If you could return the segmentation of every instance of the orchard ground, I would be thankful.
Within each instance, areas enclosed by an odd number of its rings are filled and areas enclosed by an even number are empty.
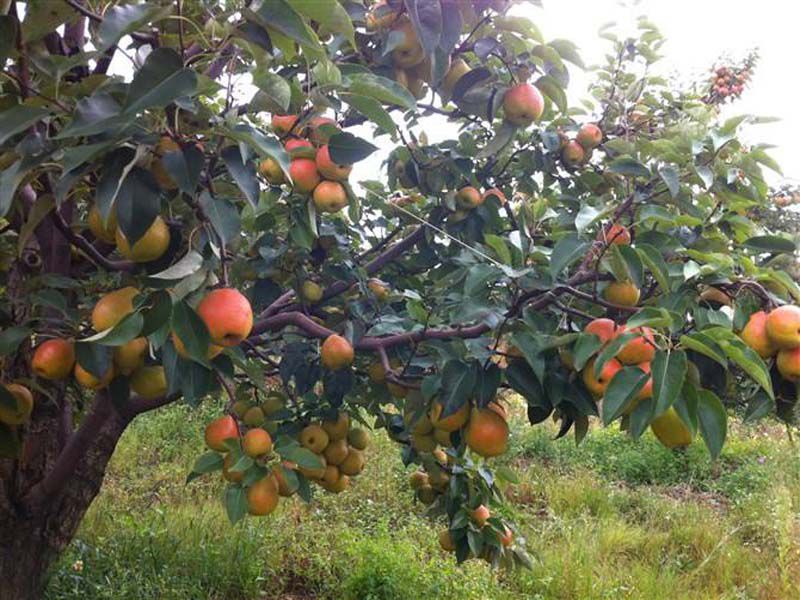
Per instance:
[[[437,534],[443,525],[426,519],[423,506],[415,503],[395,445],[376,431],[365,472],[343,496],[320,495],[311,506],[297,499],[283,503],[268,520],[248,519],[231,528],[219,500],[223,481],[215,474],[186,485],[182,483],[202,447],[202,428],[220,408],[209,402],[200,411],[176,405],[137,420],[123,436],[103,488],[74,541],[52,572],[46,597],[199,599],[312,598],[392,599],[617,598],[677,599],[684,598],[765,599],[800,597],[800,527],[796,519],[800,492],[800,457],[781,427],[767,421],[752,427],[735,422],[719,461],[713,462],[699,440],[683,453],[663,448],[649,432],[637,443],[614,428],[596,430],[577,448],[571,436],[554,441],[555,427],[527,427],[519,404],[515,406],[511,450],[499,461],[515,470],[521,482],[509,490],[508,516],[518,522],[535,559],[534,570],[495,574],[481,562],[471,561],[458,568],[452,556],[438,549]]]

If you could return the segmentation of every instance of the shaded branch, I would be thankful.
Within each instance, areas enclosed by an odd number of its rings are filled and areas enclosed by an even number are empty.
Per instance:
[[[98,266],[111,271],[115,271],[132,272],[136,267],[136,263],[129,261],[116,261],[110,260],[105,256],[83,236],[74,232],[63,218],[58,209],[54,209],[51,213],[51,219],[56,227],[70,242],[81,250],[94,263]]]

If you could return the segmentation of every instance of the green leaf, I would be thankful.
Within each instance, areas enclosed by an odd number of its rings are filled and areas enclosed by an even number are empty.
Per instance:
[[[386,111],[378,100],[368,96],[348,93],[341,93],[340,96],[342,100],[364,116],[387,132],[394,136],[396,134],[397,128],[390,114]]]
[[[30,337],[32,330],[24,326],[12,326],[0,332],[0,356],[7,356],[16,353],[18,348],[22,341]]]
[[[666,184],[671,196],[674,198],[680,193],[680,178],[679,173],[676,167],[669,165],[659,168],[659,174],[661,178]]]
[[[266,99],[278,109],[286,112],[289,108],[291,100],[291,88],[288,82],[281,76],[270,71],[262,70],[258,70],[253,73],[253,82],[266,97]]]
[[[54,31],[60,26],[77,18],[78,14],[65,2],[55,2],[51,0],[28,0],[25,5],[26,11],[24,20],[22,24],[22,35],[26,44],[31,44],[39,41],[48,34]]]
[[[174,49],[162,47],[154,50],[148,55],[142,68],[136,73],[130,86],[124,113],[128,115],[133,115],[151,107],[163,107],[172,102],[177,98],[194,94],[197,87],[197,76],[192,69],[184,68],[180,55]]]
[[[118,323],[113,327],[81,340],[83,342],[95,342],[101,345],[108,346],[119,346],[123,345],[139,336],[143,325],[143,317],[139,311],[127,315]]]
[[[353,47],[356,47],[354,27],[347,12],[338,0],[288,0],[289,4],[299,13],[318,23],[323,26],[326,30],[343,35]]]
[[[556,50],[557,53],[565,60],[570,62],[583,69],[585,66],[578,52],[577,47],[572,41],[564,39],[558,39],[548,42],[548,46]]]
[[[200,175],[205,163],[203,152],[192,143],[176,150],[165,152],[160,159],[167,172],[180,189],[188,194],[193,195],[196,189]]]
[[[438,402],[443,405],[442,418],[453,414],[466,403],[475,391],[476,383],[476,373],[472,365],[459,360],[448,360],[442,371],[442,391]]]
[[[574,366],[576,371],[581,371],[592,356],[601,348],[603,344],[599,337],[593,334],[581,333],[578,337],[572,350]]]
[[[703,389],[698,392],[697,412],[700,431],[712,458],[718,458],[725,441],[727,432],[727,414],[721,401],[712,391]]]
[[[678,350],[669,351],[658,350],[652,362],[653,396],[655,403],[655,414],[661,414],[673,405],[681,392],[687,371],[687,358],[685,352]]]
[[[568,106],[568,100],[565,91],[553,77],[546,75],[541,77],[535,82],[535,86],[547,97],[551,100],[562,113],[567,112]]]
[[[599,376],[607,362],[614,358],[625,345],[630,341],[639,337],[636,333],[627,332],[617,336],[608,343],[598,355],[593,365],[595,376]]]
[[[606,389],[603,399],[602,417],[604,425],[608,426],[613,421],[622,415],[625,410],[630,407],[636,397],[646,384],[650,376],[637,367],[633,366],[624,368],[615,375]]]
[[[716,341],[702,332],[694,332],[690,334],[681,336],[680,340],[680,344],[685,347],[709,358],[719,363],[722,367],[727,369],[728,363],[724,351]]]
[[[404,4],[406,8],[414,29],[425,51],[425,55],[432,55],[441,40],[443,20],[442,8],[440,2],[432,2],[428,0],[404,0]]]
[[[199,197],[199,203],[205,215],[209,220],[215,231],[225,245],[231,242],[239,235],[241,228],[241,219],[238,211],[236,207],[226,199],[213,197],[205,190]]]
[[[174,304],[172,314],[172,329],[183,344],[188,355],[195,361],[208,366],[207,354],[211,340],[206,325],[192,307],[183,300]]]
[[[752,237],[743,242],[745,246],[758,252],[785,253],[792,254],[797,250],[795,242],[787,238],[775,235],[760,236]]]
[[[752,423],[773,413],[775,409],[775,401],[768,396],[763,390],[759,390],[749,401],[744,417],[744,423]]]
[[[137,154],[132,148],[124,147],[111,152],[104,158],[100,173],[100,178],[95,188],[95,203],[104,221],[108,219],[113,210],[114,204],[122,184],[137,160]]]
[[[224,461],[223,455],[217,452],[210,451],[197,458],[191,472],[187,477],[186,482],[187,483],[203,474],[222,470]]]
[[[404,86],[390,79],[369,73],[356,73],[348,76],[345,81],[345,86],[351,93],[369,97],[383,103],[397,105],[407,110],[413,110],[416,106],[416,99]]]
[[[178,261],[166,269],[156,274],[148,275],[152,278],[167,280],[178,280],[183,279],[196,272],[203,266],[203,256],[194,250],[191,250]]]
[[[112,353],[110,347],[94,343],[90,343],[78,341],[75,345],[77,363],[85,370],[98,379],[102,379],[108,372],[112,365]]]
[[[641,244],[637,242],[636,249],[642,261],[647,267],[663,292],[669,293],[670,289],[669,276],[669,269],[660,251],[651,245],[645,244]]]
[[[629,329],[635,327],[646,326],[669,329],[673,326],[674,321],[669,311],[663,308],[649,307],[642,307],[636,314],[629,318],[626,324]]]
[[[550,259],[550,265],[549,269],[551,276],[555,278],[559,276],[563,270],[584,255],[590,246],[589,242],[580,239],[577,234],[571,234],[564,237],[557,242],[552,252]]]
[[[255,208],[258,204],[260,192],[255,167],[251,161],[244,162],[240,150],[235,146],[228,146],[222,150],[222,157],[228,170],[252,207]]]
[[[704,331],[708,334],[717,339],[714,334],[719,335],[719,331],[726,331],[725,339],[717,340],[720,345],[729,359],[734,362],[766,391],[770,398],[774,398],[774,394],[768,369],[759,355],[743,342],[732,332],[719,328],[712,328]]]
[[[124,123],[120,115],[121,107],[110,94],[100,91],[88,97],[80,99],[77,103],[71,121],[53,138],[60,139],[94,135],[108,132],[121,127]]]
[[[151,172],[135,166],[119,188],[116,203],[116,213],[119,226],[131,247],[146,233],[160,212],[160,189]]]
[[[225,492],[224,501],[227,515],[231,523],[235,524],[245,516],[247,512],[247,506],[246,493],[245,489],[239,486],[230,485]]]
[[[317,469],[322,468],[323,464],[318,456],[310,450],[297,444],[276,448],[276,450],[284,460],[290,461],[295,463],[299,466],[308,469]]]
[[[328,144],[331,160],[337,164],[350,165],[362,160],[369,156],[374,152],[378,150],[376,146],[348,132],[340,132],[331,137]]]
[[[607,168],[608,172],[637,177],[650,177],[651,174],[648,168],[641,163],[633,158],[628,156],[625,156],[614,159]]]
[[[304,20],[292,7],[286,0],[257,0],[244,13],[247,18],[256,22],[267,29],[276,31],[297,42],[313,55],[319,57],[325,54],[317,36]]]
[[[14,50],[17,33],[17,20],[10,15],[0,15],[0,64],[4,64]]]
[[[140,4],[129,4],[114,6],[104,12],[102,21],[97,31],[97,49],[102,52],[115,44],[125,35],[132,33],[148,24],[161,19],[171,13],[171,6],[162,6],[152,3],[142,3]]]
[[[18,104],[10,108],[3,109],[0,113],[0,145],[4,144],[11,137],[23,131],[41,119],[46,115],[49,114],[49,110],[33,106]]]
[[[271,158],[279,163],[284,172],[288,172],[290,164],[290,159],[283,147],[277,139],[267,137],[261,132],[248,124],[240,123],[231,129],[221,128],[222,132],[234,139],[247,145],[258,152],[261,156]]]

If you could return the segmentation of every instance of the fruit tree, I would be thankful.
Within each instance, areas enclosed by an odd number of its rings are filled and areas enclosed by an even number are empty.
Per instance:
[[[370,459],[370,428],[384,428],[410,468],[409,490],[441,525],[440,544],[458,560],[481,559],[505,568],[528,563],[523,537],[502,514],[503,493],[516,477],[493,463],[511,444],[505,389],[524,397],[532,426],[551,418],[580,442],[594,418],[641,436],[649,427],[667,447],[683,448],[700,436],[715,457],[725,441],[727,401],[746,402],[749,416],[790,414],[800,373],[800,290],[775,261],[796,251],[794,243],[751,216],[769,199],[761,168],[778,169],[763,147],[741,143],[738,129],[759,120],[752,116],[721,120],[718,101],[652,73],[663,40],[655,26],[641,19],[638,38],[619,39],[608,28],[609,62],[592,73],[591,99],[570,105],[566,92],[571,70],[584,68],[573,42],[546,38],[535,24],[536,9],[498,0],[295,0],[136,2],[81,0],[14,2],[0,2],[0,250],[3,259],[0,316],[0,599],[37,596],[47,568],[70,540],[97,492],[118,439],[133,418],[171,403],[224,399],[220,414],[204,430],[208,453],[199,456],[189,479],[214,473],[227,481],[222,498],[231,520],[268,515],[293,494],[346,493]],[[451,133],[434,144],[425,132]]]

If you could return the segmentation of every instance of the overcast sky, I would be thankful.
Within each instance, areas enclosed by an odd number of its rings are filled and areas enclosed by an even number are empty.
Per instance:
[[[568,38],[580,46],[582,56],[587,64],[601,64],[610,45],[596,35],[599,27],[612,20],[621,26],[634,23],[637,16],[644,14],[660,28],[667,40],[662,50],[664,56],[658,68],[665,74],[678,74],[683,78],[704,75],[721,56],[744,57],[754,46],[759,48],[761,56],[753,81],[740,100],[725,109],[725,115],[746,114],[779,117],[780,123],[754,126],[747,132],[749,142],[763,142],[777,146],[770,152],[782,166],[786,177],[800,184],[800,152],[791,145],[794,140],[800,140],[800,113],[798,107],[800,80],[797,75],[798,31],[800,24],[800,2],[793,0],[644,0],[637,2],[621,2],[617,0],[543,0],[544,9],[524,4],[514,8],[515,12],[529,16],[537,23],[546,39]],[[576,77],[576,89],[571,89],[571,102],[585,92],[585,80]]]
[[[784,178],[767,170],[767,180],[774,184],[787,180],[800,184],[800,153],[791,146],[792,140],[800,140],[800,113],[797,106],[800,95],[800,80],[795,73],[798,54],[797,29],[800,25],[800,1],[795,0],[641,0],[637,2],[614,0],[543,0],[544,9],[522,1],[512,9],[513,13],[528,16],[537,24],[546,40],[566,38],[578,44],[584,62],[589,66],[603,63],[611,43],[598,36],[599,27],[615,21],[622,31],[634,31],[637,16],[645,15],[660,28],[667,40],[661,52],[664,57],[653,71],[666,75],[678,75],[682,81],[693,81],[709,75],[710,70],[720,59],[729,56],[738,61],[756,46],[760,51],[761,59],[750,86],[739,101],[725,107],[723,116],[746,114],[781,118],[780,122],[750,127],[744,134],[749,143],[766,143],[776,146],[770,152],[783,167]],[[569,94],[570,104],[575,106],[582,97],[588,97],[587,88],[592,76],[591,72],[582,73],[577,67],[570,67],[573,78]],[[352,176],[354,181],[376,178],[376,168],[386,155],[385,150],[356,165]],[[452,134],[441,119],[431,118],[426,130],[432,143]]]

